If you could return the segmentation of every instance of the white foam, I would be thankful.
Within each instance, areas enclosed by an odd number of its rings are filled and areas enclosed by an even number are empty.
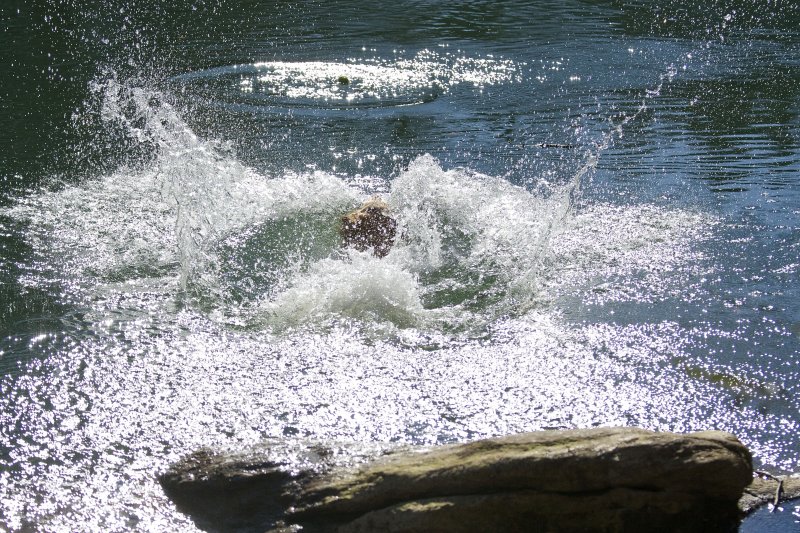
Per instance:
[[[158,91],[126,87],[112,79],[96,85],[106,122],[122,125],[131,137],[154,146],[154,158],[141,168],[122,168],[100,179],[23,199],[9,212],[31,222],[30,238],[41,252],[59,259],[43,262],[63,265],[90,290],[98,281],[112,283],[156,276],[177,276],[182,296],[188,294],[199,306],[252,326],[282,329],[348,320],[397,328],[422,328],[432,335],[439,331],[477,331],[506,316],[521,316],[533,308],[545,306],[569,284],[583,286],[611,276],[624,283],[638,271],[653,265],[672,268],[691,258],[691,245],[709,219],[695,214],[650,206],[588,206],[573,216],[573,195],[596,161],[596,154],[590,154],[580,172],[546,195],[536,194],[503,179],[463,169],[446,170],[429,154],[417,158],[393,181],[387,198],[399,226],[397,243],[385,259],[338,248],[337,217],[366,197],[363,192],[338,177],[318,171],[268,177],[242,164],[226,144],[198,138]]]
[[[343,257],[324,259],[312,265],[308,271],[300,273],[290,282],[290,288],[271,301],[262,302],[258,310],[257,322],[284,328],[312,323],[327,324],[336,319],[353,319],[366,323],[389,323],[399,327],[417,326],[424,320],[425,312],[421,304],[419,283],[412,274],[395,261],[377,259],[371,253],[349,250]]]
[[[477,272],[497,278],[502,290],[516,292],[516,305],[536,297],[538,290],[536,281],[544,258],[548,252],[548,243],[556,221],[564,214],[560,196],[539,197],[502,179],[459,169],[444,171],[431,156],[419,157],[393,184],[391,203],[398,213],[403,234],[411,256],[410,267],[415,270],[426,271],[449,267]]]

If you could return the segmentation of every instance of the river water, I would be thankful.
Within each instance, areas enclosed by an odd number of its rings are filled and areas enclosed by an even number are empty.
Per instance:
[[[191,519],[175,511],[154,478],[174,460],[203,445],[240,448],[268,437],[332,442],[445,443],[540,429],[625,425],[680,432],[713,429],[732,431],[752,450],[756,465],[777,473],[799,470],[800,249],[800,5],[781,1],[511,1],[286,2],[9,0],[0,7],[0,110],[0,528],[12,531],[197,531]],[[401,238],[386,258],[340,248],[337,218],[373,194],[383,195],[397,217]],[[800,518],[796,504],[746,522],[742,531],[790,531]]]

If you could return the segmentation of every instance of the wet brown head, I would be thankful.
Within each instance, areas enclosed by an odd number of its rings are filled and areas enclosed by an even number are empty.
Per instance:
[[[362,251],[372,249],[375,256],[380,258],[388,254],[395,240],[397,229],[397,223],[391,216],[388,204],[379,197],[375,196],[368,200],[357,209],[344,215],[341,220],[340,234],[344,245]]]

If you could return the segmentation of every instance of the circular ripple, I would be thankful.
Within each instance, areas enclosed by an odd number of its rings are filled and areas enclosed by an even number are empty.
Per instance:
[[[319,61],[277,61],[219,67],[177,76],[172,79],[182,90],[225,106],[241,106],[330,109],[371,108],[407,106],[431,102],[455,85],[464,83],[478,87],[519,81],[519,67],[511,61],[499,59],[479,59],[460,56],[442,55],[425,50],[410,58],[401,58],[390,61],[375,59],[337,62]]]
[[[283,62],[279,61],[221,67],[172,78],[191,92],[230,104],[266,106],[331,108],[408,106],[433,101],[445,88],[444,83],[429,72],[405,68],[401,65],[389,66],[377,64],[326,62]]]

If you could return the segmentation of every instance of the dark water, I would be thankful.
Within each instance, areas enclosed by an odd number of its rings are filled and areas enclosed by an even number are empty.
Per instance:
[[[733,432],[752,449],[757,466],[780,473],[800,470],[798,387],[800,350],[800,5],[794,2],[431,2],[67,2],[5,2],[0,9],[0,117],[0,524],[11,531],[195,531],[194,523],[171,508],[153,476],[182,454],[203,445],[239,447],[269,437],[371,442],[441,443],[536,429],[626,425],[676,431],[719,429]],[[338,249],[336,218],[375,192],[389,199],[405,237],[384,260]],[[757,515],[742,531],[789,531],[797,527],[798,508],[789,503],[781,513]]]

